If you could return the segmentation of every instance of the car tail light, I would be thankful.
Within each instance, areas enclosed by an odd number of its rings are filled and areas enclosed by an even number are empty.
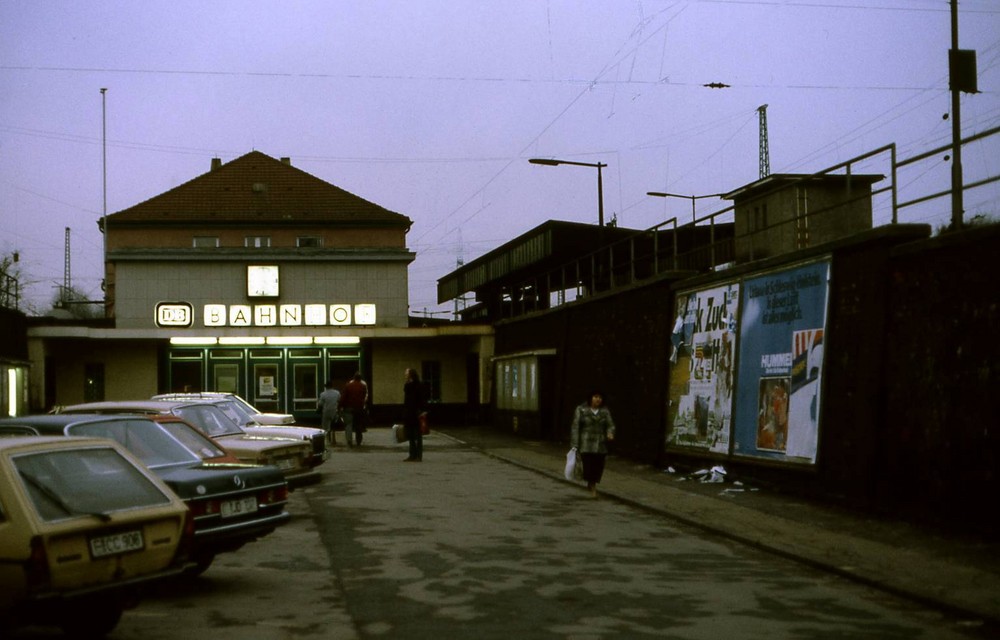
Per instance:
[[[288,489],[287,484],[280,487],[260,492],[258,498],[259,503],[263,505],[269,505],[287,502],[288,498]]]
[[[26,585],[29,592],[40,592],[49,588],[51,584],[51,575],[44,540],[41,536],[34,536],[30,542],[30,555],[25,564],[25,573]]]
[[[219,514],[221,509],[219,501],[212,499],[207,500],[198,500],[190,502],[188,505],[191,512],[194,517],[199,517]]]

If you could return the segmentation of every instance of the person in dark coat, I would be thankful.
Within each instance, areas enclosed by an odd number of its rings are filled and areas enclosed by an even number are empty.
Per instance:
[[[426,399],[424,388],[416,371],[409,368],[405,370],[403,421],[409,445],[409,456],[404,461],[422,461],[423,445],[420,424],[420,414],[425,411]]]
[[[583,477],[592,498],[597,496],[596,486],[602,479],[608,450],[606,443],[615,439],[615,425],[610,412],[603,404],[604,399],[602,391],[592,391],[589,396],[589,400],[576,407],[571,426],[571,445],[579,452],[583,467]]]
[[[363,439],[363,434],[365,430],[366,414],[365,410],[368,397],[368,386],[362,378],[362,374],[359,370],[344,387],[341,393],[340,402],[345,428],[345,436],[348,446],[361,446]]]

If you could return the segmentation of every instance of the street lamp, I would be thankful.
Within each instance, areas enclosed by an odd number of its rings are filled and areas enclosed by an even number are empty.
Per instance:
[[[593,163],[579,162],[553,159],[537,158],[533,158],[528,161],[533,164],[549,166],[568,165],[597,168],[598,172],[598,202],[599,226],[604,227],[604,222],[603,190],[602,177],[602,168],[608,166],[602,162]]]
[[[702,198],[721,197],[725,194],[711,194],[694,196],[696,195],[684,195],[661,192],[651,192],[646,193],[650,196],[667,198],[668,197],[691,199],[692,217],[693,224],[696,220],[695,201]]]

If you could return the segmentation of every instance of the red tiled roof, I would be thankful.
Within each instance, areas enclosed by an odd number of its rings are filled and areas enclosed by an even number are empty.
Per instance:
[[[412,223],[408,217],[388,210],[261,152],[252,151],[153,198],[108,216],[110,224],[183,222],[222,223],[288,223],[315,222],[370,225],[408,226]]]

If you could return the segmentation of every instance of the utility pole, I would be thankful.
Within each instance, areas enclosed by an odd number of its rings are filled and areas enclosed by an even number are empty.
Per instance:
[[[107,225],[106,221],[107,213],[107,180],[106,157],[106,96],[107,88],[101,88],[100,91],[102,98],[102,170],[103,192],[103,201],[102,216],[99,223],[99,227],[102,233],[103,245],[101,289],[103,293],[105,312],[107,316],[107,283],[106,281],[108,269],[107,242]]]

